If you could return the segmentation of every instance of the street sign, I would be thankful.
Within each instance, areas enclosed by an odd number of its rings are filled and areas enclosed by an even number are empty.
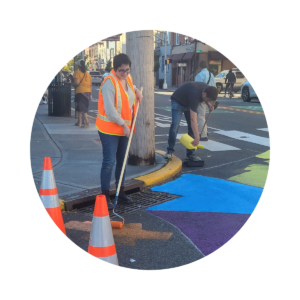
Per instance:
[[[177,66],[180,67],[186,67],[188,65],[185,63],[177,63]]]
[[[199,53],[202,53],[202,50],[198,50],[195,52]]]

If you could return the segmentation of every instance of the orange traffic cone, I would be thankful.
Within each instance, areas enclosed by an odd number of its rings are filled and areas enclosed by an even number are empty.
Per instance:
[[[110,222],[106,198],[104,195],[97,195],[96,200],[95,207],[93,217],[91,230],[88,251],[90,254],[100,259],[113,264],[118,265],[118,261],[112,231],[112,227]]]
[[[54,175],[51,161],[51,157],[45,157],[44,160],[43,171],[39,194],[43,204],[46,210],[54,222],[65,235],[66,233],[64,223],[63,221],[61,209],[59,201],[57,189]]]

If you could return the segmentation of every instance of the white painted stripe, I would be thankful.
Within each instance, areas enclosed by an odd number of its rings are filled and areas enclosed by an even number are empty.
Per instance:
[[[114,254],[114,255],[107,257],[97,257],[100,259],[104,261],[112,264],[119,265],[118,262],[117,254]]]
[[[262,137],[250,134],[243,132],[232,130],[233,131],[229,131],[219,130],[221,131],[217,131],[214,133],[218,134],[232,138],[242,141],[253,143],[269,147],[270,146],[269,139],[269,138]]]
[[[165,124],[157,122],[155,122],[155,124],[156,126],[165,128],[170,127],[171,124]]]
[[[241,149],[225,144],[211,140],[207,141],[202,141],[198,144],[204,146],[204,149],[206,149],[210,151],[224,151],[237,150],[241,150]],[[179,139],[181,138],[183,134],[177,134],[177,139]]]
[[[114,244],[113,234],[112,233],[112,229],[110,221],[109,216],[101,217],[97,217],[93,216],[91,231],[90,236],[89,244],[94,247],[105,247],[110,246]]]
[[[57,187],[56,184],[53,170],[43,170],[41,182],[40,187],[40,189],[53,189]]]
[[[55,208],[60,206],[58,195],[57,194],[55,195],[40,195],[40,198],[45,208]]]
[[[161,135],[154,135],[157,136],[168,136],[168,134],[163,134]]]
[[[259,128],[261,129],[256,129],[259,130],[268,132],[269,131],[268,128]]]

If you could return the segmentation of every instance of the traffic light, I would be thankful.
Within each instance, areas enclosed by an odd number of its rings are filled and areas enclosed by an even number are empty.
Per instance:
[[[172,59],[169,59],[165,60],[165,63],[166,65],[172,63]]]

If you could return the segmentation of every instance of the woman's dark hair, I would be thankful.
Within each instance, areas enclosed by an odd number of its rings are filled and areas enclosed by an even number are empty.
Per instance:
[[[205,92],[208,98],[213,101],[217,99],[218,93],[218,91],[216,87],[212,86],[209,86],[205,88],[203,92]]]
[[[84,60],[81,60],[80,63],[80,65],[78,66],[81,72],[84,73],[86,72],[86,68]]]
[[[119,68],[122,64],[129,65],[130,68],[131,66],[131,62],[129,58],[126,54],[121,53],[121,54],[115,56],[113,60],[113,67],[115,71]]]
[[[232,73],[232,69],[231,70],[230,68],[229,73]]]

